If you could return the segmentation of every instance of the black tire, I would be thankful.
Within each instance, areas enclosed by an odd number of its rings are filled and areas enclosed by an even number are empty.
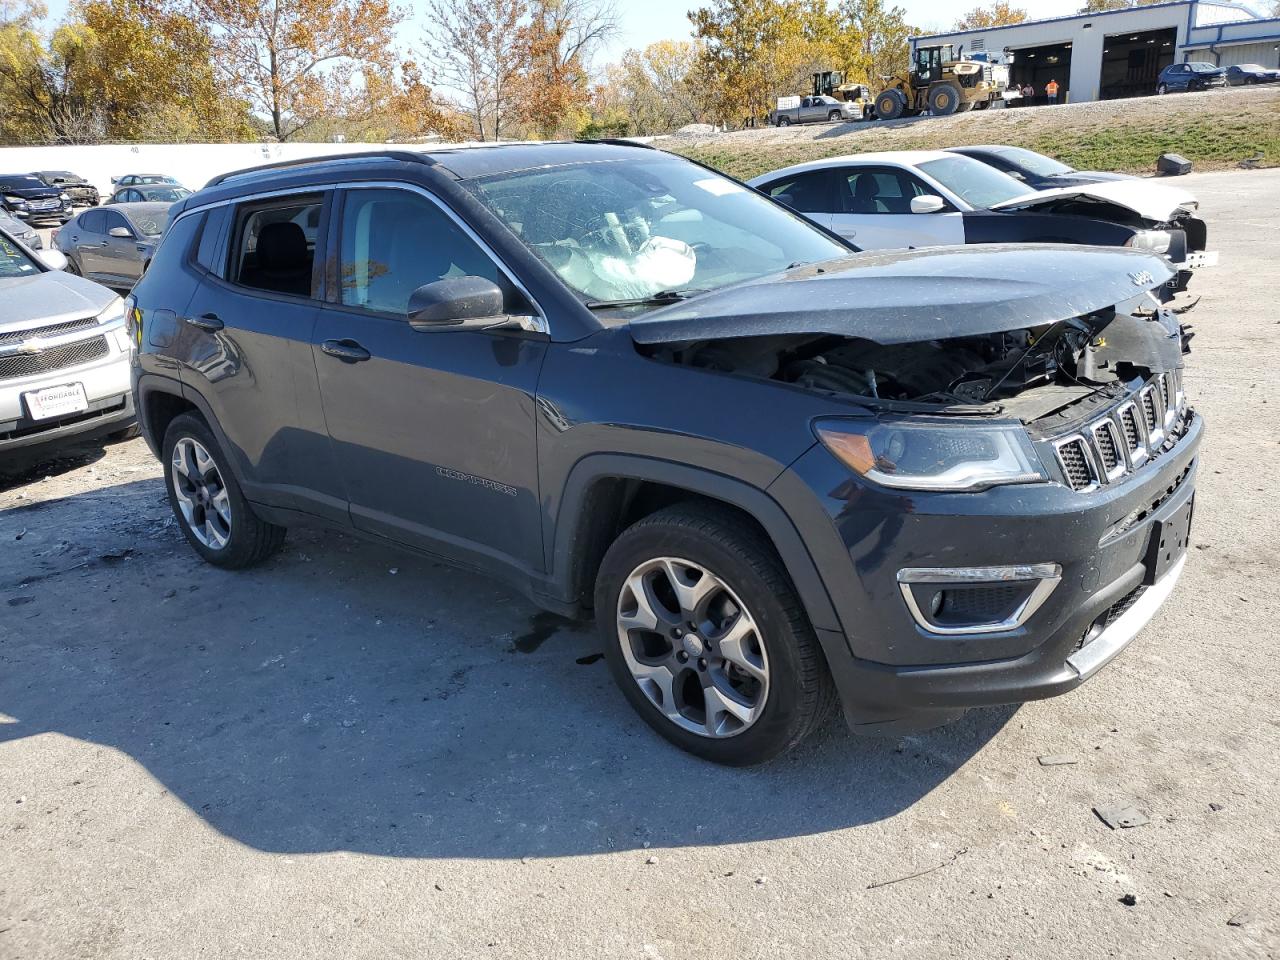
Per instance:
[[[108,435],[108,439],[112,442],[126,442],[137,438],[141,436],[141,428],[139,424],[135,423],[125,428]]]
[[[726,765],[743,766],[765,762],[794,748],[827,719],[836,700],[834,687],[820,646],[797,595],[771,544],[753,526],[731,511],[713,505],[679,504],[662,510],[635,523],[618,537],[604,556],[596,581],[595,612],[610,669],[625,697],[646,722],[671,743],[701,758]],[[664,715],[642,690],[627,664],[618,627],[619,600],[627,577],[646,561],[668,556],[682,558],[713,573],[738,597],[754,619],[768,664],[769,686],[759,717],[735,735],[715,738],[691,732]]]
[[[67,273],[77,276],[83,276],[82,272],[73,257],[67,255],[67,267],[65,268]]]
[[[896,89],[890,89],[884,91],[877,96],[875,103],[875,110],[879,119],[888,120],[893,120],[901,117],[906,109],[906,99],[902,92]]]
[[[987,109],[991,106],[991,101],[987,100],[975,101],[972,105],[972,110],[979,111]]]
[[[1163,84],[1159,84],[1157,87],[1156,92],[1157,95],[1165,95],[1168,93],[1168,89],[1167,85]]]
[[[834,110],[828,112],[828,122],[837,122],[841,120],[841,114],[839,110]]]
[[[777,126],[782,127],[789,126],[790,122],[789,117],[782,116],[777,119]]]
[[[928,101],[931,114],[938,116],[946,116],[956,113],[961,101],[960,91],[954,85],[946,83],[933,86],[929,92]]]
[[[172,421],[165,433],[162,448],[165,483],[171,507],[182,531],[193,548],[206,562],[228,569],[242,569],[262,562],[278,550],[283,543],[286,532],[285,528],[264,521],[257,516],[244,498],[237,481],[215,437],[203,419],[193,414],[181,414]],[[216,467],[222,487],[228,496],[231,518],[229,536],[225,545],[215,548],[200,541],[184,515],[176,492],[174,478],[176,471],[173,461],[174,448],[185,438],[193,439],[205,449]]]

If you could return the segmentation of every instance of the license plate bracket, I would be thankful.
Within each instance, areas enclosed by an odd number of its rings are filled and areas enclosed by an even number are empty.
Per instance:
[[[1191,497],[1169,518],[1154,522],[1152,529],[1145,561],[1146,573],[1143,583],[1149,586],[1160,580],[1182,557],[1188,548],[1190,527],[1194,508],[1194,497]]]
[[[83,412],[89,408],[83,383],[73,383],[53,386],[22,394],[31,420],[45,420]]]

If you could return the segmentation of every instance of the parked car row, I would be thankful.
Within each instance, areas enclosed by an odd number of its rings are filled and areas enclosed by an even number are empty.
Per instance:
[[[173,203],[191,194],[175,178],[159,174],[131,174],[112,178],[112,192],[104,202],[97,189],[83,178],[68,171],[39,171],[19,174],[0,174],[0,214],[34,223],[65,222],[71,218],[75,207],[97,206],[101,203],[162,202]]]
[[[1170,594],[1184,566],[1203,426],[1182,388],[1185,331],[1154,299],[1179,274],[1143,215],[1113,216],[1119,200],[1060,194],[1038,210],[1027,185],[962,154],[876,155],[765,176],[762,193],[677,156],[637,145],[581,143],[361,153],[239,171],[178,202],[150,266],[125,302],[135,407],[181,529],[197,555],[217,567],[247,568],[279,549],[290,525],[334,527],[500,576],[548,610],[596,619],[605,656],[622,693],[648,725],[680,747],[718,763],[755,763],[796,747],[837,703],[857,731],[913,731],[948,721],[973,706],[1055,696],[1084,683],[1128,645]],[[954,213],[953,226],[914,250],[909,235],[860,253],[874,223],[842,236],[832,216],[900,217],[927,223]],[[1052,233],[998,246],[974,243],[971,226],[1040,217]],[[1070,232],[1075,218],[1090,220],[1111,247]]]

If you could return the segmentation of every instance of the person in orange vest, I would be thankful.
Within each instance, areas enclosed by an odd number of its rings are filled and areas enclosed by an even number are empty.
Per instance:
[[[1046,85],[1045,90],[1047,97],[1047,102],[1052,105],[1057,103],[1058,92],[1059,86],[1056,79],[1051,79]]]

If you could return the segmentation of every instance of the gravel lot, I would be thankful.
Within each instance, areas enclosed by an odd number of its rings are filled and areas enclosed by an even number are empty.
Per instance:
[[[266,568],[234,575],[199,564],[171,521],[156,466],[142,442],[79,449],[38,465],[12,465],[0,486],[0,958],[569,957],[1273,957],[1280,953],[1280,807],[1277,636],[1280,448],[1270,406],[1280,364],[1280,308],[1276,304],[1280,170],[1193,175],[1223,265],[1202,275],[1188,390],[1209,421],[1190,564],[1175,596],[1132,648],[1084,688],[1056,701],[974,712],[949,728],[895,742],[853,738],[837,725],[784,762],[743,772],[710,767],[680,754],[649,732],[611,686],[592,630],[547,617],[495,584],[339,535],[297,534]],[[1131,803],[1151,819],[1135,829],[1108,830],[1091,807]],[[1074,764],[1040,766],[1047,754],[1066,754]]]

